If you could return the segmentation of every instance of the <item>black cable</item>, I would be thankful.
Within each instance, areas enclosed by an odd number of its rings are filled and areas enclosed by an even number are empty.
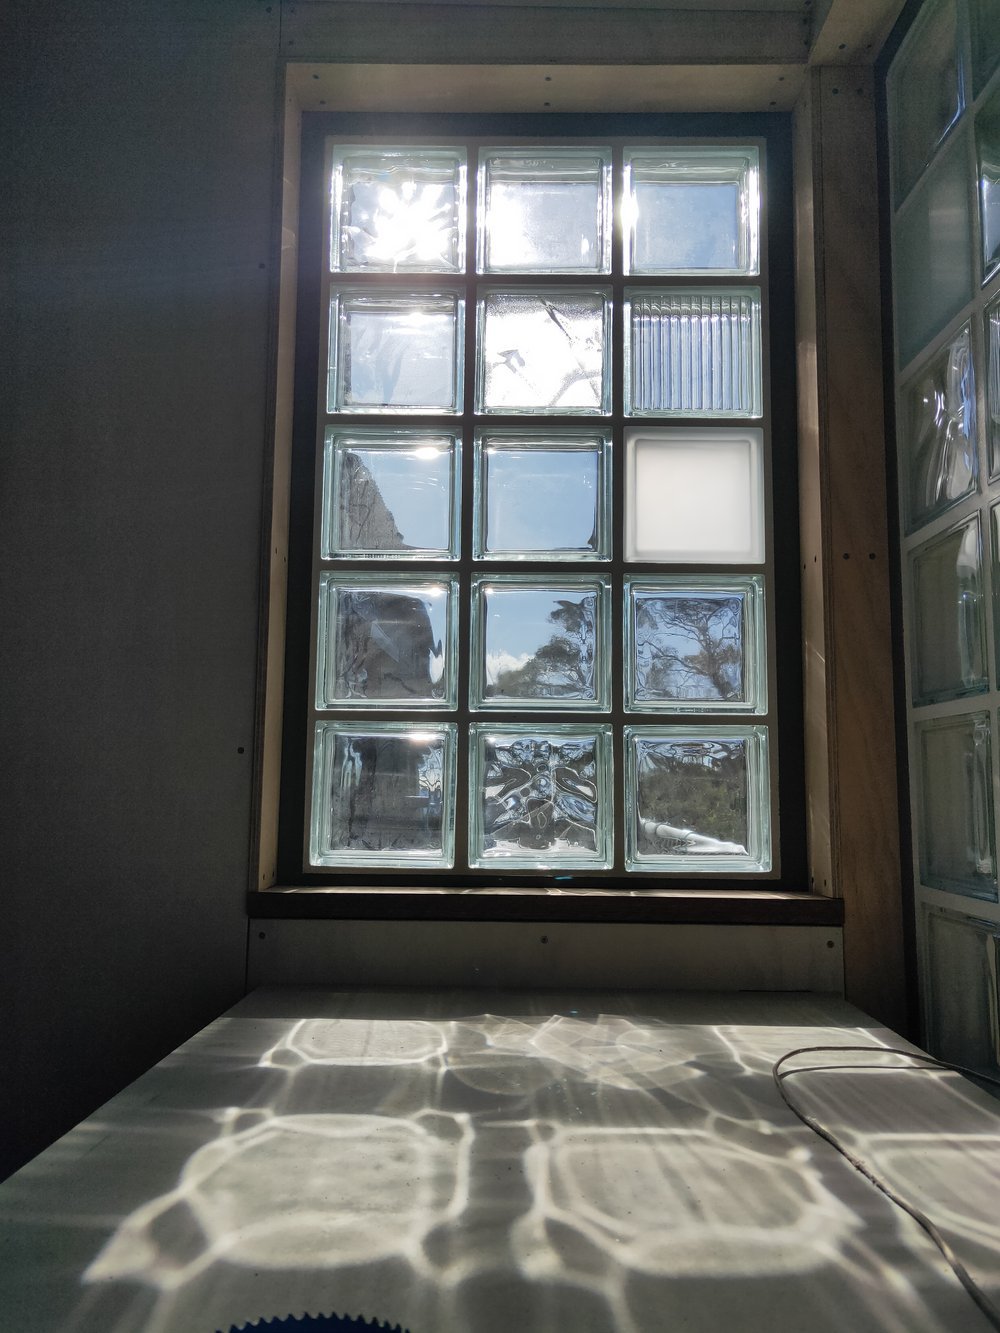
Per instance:
[[[940,1060],[918,1051],[867,1045],[818,1045],[798,1048],[783,1055],[772,1067],[772,1073],[778,1092],[786,1106],[802,1122],[825,1140],[871,1183],[917,1222],[935,1244],[965,1289],[994,1329],[1000,1333],[1000,1311],[978,1286],[942,1234],[926,1214],[903,1198],[885,1181],[879,1177],[817,1120],[794,1104],[783,1087],[784,1080],[793,1074],[824,1072],[808,1068],[779,1071],[785,1062],[796,1056],[821,1052],[863,1052],[867,1054],[891,1054],[922,1061],[929,1067],[961,1074],[1000,1088],[1000,1079],[982,1074],[968,1068]],[[849,1065],[852,1070],[900,1070],[900,1066],[872,1065]]]

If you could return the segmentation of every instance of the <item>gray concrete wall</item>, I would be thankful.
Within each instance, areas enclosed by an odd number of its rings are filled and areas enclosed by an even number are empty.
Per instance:
[[[0,233],[9,255],[0,402],[0,747],[4,772],[0,841],[1,1017],[0,1174],[44,1145],[241,994],[245,967],[245,919],[255,704],[259,549],[267,398],[277,7],[255,0],[140,0],[108,6],[44,2],[19,7],[18,28],[4,44],[14,70],[0,84],[11,99]]]

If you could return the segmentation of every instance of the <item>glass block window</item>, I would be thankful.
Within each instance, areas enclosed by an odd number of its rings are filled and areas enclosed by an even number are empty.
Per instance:
[[[304,872],[343,882],[391,886],[448,874],[463,886],[538,879],[643,887],[679,879],[772,879],[777,873],[775,669],[766,235],[761,223],[767,160],[762,141],[450,137],[419,143],[335,136],[326,141],[308,723]]]
[[[1000,804],[1000,256],[1000,6],[996,0],[924,0],[901,33],[887,72],[888,152],[892,191],[888,202],[895,353],[895,438],[899,492],[900,562],[914,912],[926,1038],[936,1055],[980,1065],[985,992],[978,994],[975,970],[991,958],[992,938],[982,935],[980,917],[1000,931],[996,836]],[[976,1000],[958,1005],[956,995]]]

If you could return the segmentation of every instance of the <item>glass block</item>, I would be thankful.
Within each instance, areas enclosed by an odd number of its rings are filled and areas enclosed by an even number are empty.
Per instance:
[[[901,449],[904,475],[907,527],[910,532],[976,489],[978,471],[975,416],[975,385],[968,325],[903,387],[900,394]]]
[[[759,154],[755,147],[736,148],[726,147],[639,149],[625,150],[625,272],[644,274],[759,273]]]
[[[317,866],[348,866],[360,868],[445,868],[454,865],[456,768],[455,761],[457,729],[454,724],[415,725],[411,723],[353,723],[324,721],[316,724],[310,830],[310,864]]]
[[[958,119],[964,107],[964,97],[957,43],[956,9],[955,0],[937,0],[925,7],[893,62],[887,82],[891,142],[893,151],[894,196],[897,208],[907,195],[948,130]]]
[[[472,669],[470,675],[470,707],[607,711],[609,698],[608,658],[610,582],[604,577],[569,576],[565,577],[482,576],[472,579]]]
[[[471,866],[535,870],[565,868],[584,870],[608,868],[612,863],[613,836],[611,798],[612,777],[611,728],[607,726],[546,725],[542,726],[473,724],[471,734],[470,862]]]
[[[978,190],[981,224],[982,254],[982,279],[986,280],[1000,267],[1000,87],[976,114],[975,129],[978,171]]]
[[[978,516],[918,549],[912,557],[912,593],[913,635],[912,656],[914,704],[924,704],[988,689],[987,678],[980,525]]]
[[[462,410],[464,301],[455,293],[412,293],[389,295],[349,289],[332,294],[330,318],[330,358],[328,382],[328,411],[351,413],[458,413]]]
[[[417,431],[344,431],[331,428],[327,431],[324,452],[322,558],[425,559],[458,559],[459,549],[461,441],[455,436],[430,434]]]
[[[766,668],[763,581],[759,578],[716,578],[692,576],[626,580],[626,707],[627,711],[722,712],[766,713]]]
[[[990,720],[986,711],[934,720],[917,726],[917,754],[920,767],[920,809],[916,824],[919,831],[919,855],[921,882],[936,888],[996,900],[997,888],[994,831]]]
[[[928,995],[926,1009],[928,1020],[928,1050],[939,1058],[996,1076],[1000,1069],[1000,1030],[997,1019],[1000,1012],[1000,967],[1000,928],[995,924],[924,906],[924,937],[926,941]]]
[[[335,271],[405,272],[463,272],[465,267],[466,177],[465,151],[451,148],[423,149],[401,147],[337,146],[332,155],[332,191],[331,268]]]
[[[476,559],[607,560],[610,556],[609,488],[611,472],[609,439],[601,436],[507,433],[478,435],[475,445],[475,492],[474,555]]]
[[[972,49],[973,94],[978,96],[1000,64],[1000,0],[967,0],[970,21]]]
[[[986,370],[987,443],[991,477],[1000,473],[1000,295],[987,309],[985,318]]]
[[[455,708],[456,699],[455,643],[458,582],[456,578],[415,578],[402,575],[362,576],[325,572],[320,575],[319,626],[317,639],[316,708],[370,707]]]
[[[515,148],[488,150],[479,155],[479,272],[610,273],[611,243],[611,150],[583,148],[548,148],[538,153]]]
[[[636,429],[626,436],[625,552],[627,560],[702,563],[761,563],[764,558],[764,505],[763,438],[761,430],[691,428]]]
[[[606,414],[610,411],[610,294],[602,291],[521,289],[517,291],[489,291],[480,298],[477,380],[477,410],[488,413],[498,412]]]
[[[954,138],[920,182],[894,222],[893,267],[896,303],[896,333],[900,366],[905,366],[968,301],[972,293],[972,255],[969,204],[967,140],[964,131]]]
[[[771,868],[767,731],[766,727],[625,727],[626,868],[631,871],[665,871],[721,873],[764,872]]]
[[[761,300],[758,288],[700,290],[675,288],[661,291],[634,289],[626,291],[625,389],[627,415],[695,415],[760,417],[762,409],[761,333]]]

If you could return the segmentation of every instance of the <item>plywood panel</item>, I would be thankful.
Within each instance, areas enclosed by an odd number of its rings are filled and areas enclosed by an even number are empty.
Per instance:
[[[750,11],[578,8],[569,17],[565,9],[542,6],[528,8],[487,5],[464,6],[458,14],[451,4],[338,3],[289,4],[283,11],[282,54],[286,59],[346,63],[523,63],[526,53],[555,64],[723,65],[804,63],[808,46],[809,22],[791,11]]]
[[[803,582],[806,624],[807,733],[813,746],[809,764],[810,782],[823,782],[822,714],[826,715],[829,851],[822,809],[813,793],[811,810],[813,873],[827,881],[822,888],[844,898],[847,995],[889,1023],[904,1024],[902,914],[895,759],[889,593],[873,76],[869,68],[815,70],[799,114],[800,282],[813,288],[800,292],[803,441]],[[815,334],[815,370],[810,343]]]
[[[251,921],[249,986],[277,984],[364,985],[459,987],[626,987],[630,989],[779,990],[841,994],[843,982],[842,934],[837,927],[676,924],[665,925],[549,922],[305,921],[268,919]]]
[[[0,744],[11,789],[2,806],[4,964],[14,994],[3,1024],[16,1043],[0,1080],[3,1155],[39,1148],[238,995],[243,983],[254,707],[260,517],[267,366],[276,11],[234,0],[119,6],[112,21],[95,6],[20,6],[15,49],[23,83],[2,85],[16,129],[2,225],[13,275],[8,319],[17,333],[3,414],[1,672],[5,681]]]
[[[794,106],[805,76],[805,64],[770,64],[721,67],[698,65],[646,65],[641,78],[635,77],[634,67],[622,65],[448,65],[336,64],[305,62],[288,66],[289,85],[304,110],[443,112],[593,112],[596,106],[607,112],[788,111]]]

